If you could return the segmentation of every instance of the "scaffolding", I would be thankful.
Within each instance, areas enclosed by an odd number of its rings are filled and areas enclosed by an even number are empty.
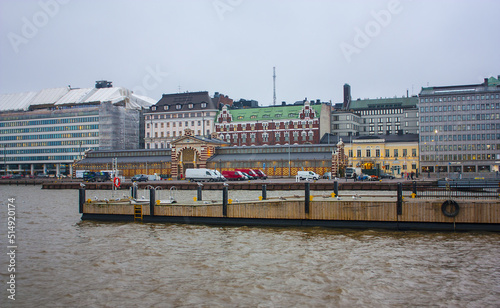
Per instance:
[[[123,106],[113,104],[109,102],[104,102],[100,104],[99,113],[99,146],[100,150],[124,150],[139,149],[139,133],[140,129],[139,125],[140,121],[140,111],[135,109],[129,109]]]

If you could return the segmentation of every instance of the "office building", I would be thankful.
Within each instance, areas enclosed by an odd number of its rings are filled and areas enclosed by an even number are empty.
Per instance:
[[[135,95],[125,88],[115,87],[108,81],[97,81],[95,88],[73,88],[69,87],[46,89],[40,91],[0,95],[0,148],[3,161],[1,168],[2,174],[12,173],[31,174],[43,173],[48,174],[72,174],[72,164],[83,157],[86,150],[127,150],[140,148],[141,137],[140,132],[141,112],[144,107],[149,107],[153,102],[149,98]]]
[[[499,78],[486,78],[482,84],[430,87],[422,88],[419,97],[420,121],[420,159],[422,172],[441,177],[452,175],[460,177],[491,176],[493,171],[499,171],[500,159],[500,86]]]

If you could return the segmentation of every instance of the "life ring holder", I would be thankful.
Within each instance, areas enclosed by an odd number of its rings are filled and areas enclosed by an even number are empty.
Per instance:
[[[121,186],[121,182],[120,178],[116,177],[113,179],[113,183],[116,188],[119,188]]]
[[[457,202],[453,200],[448,200],[444,201],[441,207],[441,209],[444,215],[448,217],[453,217],[457,216],[460,210],[460,208]]]

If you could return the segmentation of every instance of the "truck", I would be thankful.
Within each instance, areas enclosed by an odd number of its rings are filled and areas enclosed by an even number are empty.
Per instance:
[[[196,169],[186,169],[185,178],[189,181],[209,182],[218,181],[218,176],[212,171],[214,170],[203,168],[200,168]]]
[[[87,182],[105,182],[110,180],[111,178],[108,172],[95,172],[87,171],[83,173],[83,180]]]
[[[83,179],[85,171],[86,172],[90,172],[87,170],[76,170],[75,173],[75,178],[79,179]]]
[[[356,176],[360,176],[362,173],[361,168],[347,167],[345,170],[345,177],[348,178],[352,178],[354,177],[354,173],[356,173]]]

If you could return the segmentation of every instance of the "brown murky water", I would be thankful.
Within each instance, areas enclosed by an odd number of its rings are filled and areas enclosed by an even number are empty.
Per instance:
[[[311,228],[220,227],[197,225],[129,223],[109,223],[81,221],[78,211],[76,191],[42,190],[38,187],[0,186],[0,269],[2,285],[0,307],[411,307],[420,306],[443,307],[498,307],[500,302],[500,233],[472,233],[393,232],[378,230],[358,230]],[[16,260],[16,301],[8,300],[7,287],[7,197],[15,197],[17,249]],[[254,198],[259,192],[231,192],[230,198]],[[196,195],[193,191],[177,193],[187,200]],[[207,192],[207,200],[219,196],[218,191],[212,196]]]

